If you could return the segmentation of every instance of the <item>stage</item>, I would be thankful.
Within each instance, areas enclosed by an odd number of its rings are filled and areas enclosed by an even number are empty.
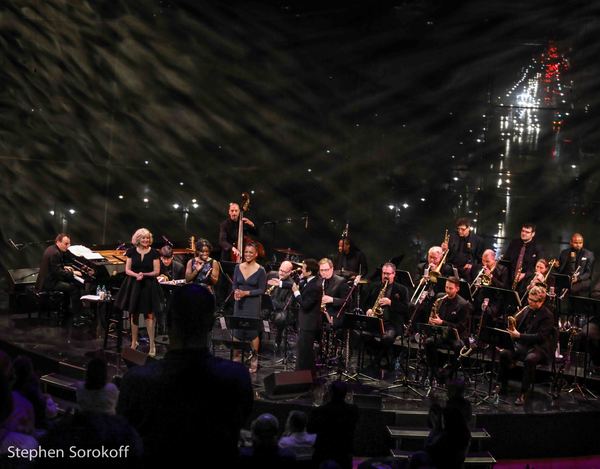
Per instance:
[[[484,446],[496,459],[516,459],[584,456],[597,453],[597,423],[600,416],[600,401],[583,397],[577,390],[569,392],[573,378],[571,369],[565,386],[556,400],[549,395],[551,374],[541,369],[536,374],[536,384],[533,394],[524,407],[518,407],[513,404],[518,388],[518,381],[511,381],[510,394],[495,404],[494,396],[488,397],[489,381],[478,372],[466,373],[469,383],[466,393],[473,406],[475,417],[474,427],[484,427],[492,437]],[[377,372],[368,365],[355,377],[355,358],[350,361],[349,371],[335,365],[319,369],[319,377],[308,391],[268,397],[265,387],[265,378],[275,372],[286,372],[286,366],[279,355],[273,355],[272,339],[268,337],[263,343],[258,373],[252,376],[255,392],[254,416],[267,411],[277,416],[283,424],[289,411],[293,409],[309,410],[323,401],[326,385],[333,379],[348,380],[351,398],[361,407],[361,415],[355,439],[355,455],[369,457],[389,455],[395,444],[388,432],[386,426],[415,427],[425,426],[427,413],[431,400],[445,401],[446,389],[425,387],[422,382],[409,383],[404,380],[403,366],[392,372]],[[13,356],[25,354],[31,357],[39,374],[56,373],[68,367],[77,375],[94,353],[103,353],[110,364],[110,375],[120,377],[131,365],[117,353],[115,339],[109,339],[107,350],[103,351],[103,330],[93,319],[70,329],[58,326],[54,320],[17,312],[9,313],[4,306],[0,321],[0,348]],[[215,355],[229,358],[229,351],[220,341],[228,332],[214,329]],[[600,383],[599,377],[591,375],[584,384],[580,376],[578,380],[597,393]],[[166,353],[167,347],[164,343],[158,347],[157,360]],[[139,350],[147,352],[147,344],[142,343]],[[61,396],[68,401],[71,397],[67,391]],[[128,347],[128,339],[125,335],[123,346]],[[414,378],[414,369],[408,375]],[[517,367],[514,374],[519,377]]]

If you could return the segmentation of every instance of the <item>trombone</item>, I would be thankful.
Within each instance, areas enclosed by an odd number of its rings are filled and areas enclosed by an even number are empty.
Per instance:
[[[428,270],[426,268],[426,272],[420,280],[410,300],[410,303],[414,303],[416,299],[420,297],[422,293],[426,288],[429,283],[437,283],[438,278],[441,276],[441,269],[446,259],[449,249],[447,249],[444,253],[440,262],[436,268]],[[445,232],[443,243],[448,243],[449,237],[447,228]]]

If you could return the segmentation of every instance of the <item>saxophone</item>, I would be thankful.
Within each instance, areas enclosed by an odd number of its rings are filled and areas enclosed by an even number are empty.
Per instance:
[[[447,294],[435,300],[435,301],[431,309],[429,318],[430,320],[435,318],[438,319],[439,317],[438,312],[440,307],[442,303],[447,297],[448,296]]]
[[[372,315],[379,318],[383,318],[383,312],[381,304],[380,306],[380,301],[384,296],[388,286],[389,282],[390,281],[386,280],[383,285],[378,295],[372,308],[371,307]]]
[[[507,329],[510,331],[514,331],[516,330],[516,326],[517,318],[524,312],[529,308],[529,306],[525,306],[520,310],[513,316],[508,316],[507,319]]]

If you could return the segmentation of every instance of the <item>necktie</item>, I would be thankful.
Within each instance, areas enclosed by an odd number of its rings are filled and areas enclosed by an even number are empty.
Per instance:
[[[523,243],[519,253],[516,266],[515,275],[521,271],[526,248],[526,244],[524,243]]]

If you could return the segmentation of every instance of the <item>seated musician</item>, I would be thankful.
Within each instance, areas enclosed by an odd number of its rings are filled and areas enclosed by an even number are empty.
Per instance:
[[[283,334],[286,327],[294,322],[291,306],[292,294],[291,288],[293,283],[290,277],[294,269],[293,264],[289,261],[283,261],[280,266],[277,272],[270,272],[267,276],[267,289],[264,293],[270,296],[272,305],[272,311],[271,318],[276,327],[275,346],[276,352],[280,350],[283,338]]]
[[[499,381],[501,394],[506,394],[508,390],[508,378],[509,370],[514,361],[521,359],[524,363],[524,371],[519,395],[515,401],[515,405],[523,405],[534,381],[535,369],[538,364],[548,363],[551,359],[555,344],[553,321],[553,316],[549,309],[544,305],[546,298],[546,290],[539,286],[535,286],[528,292],[528,306],[521,310],[516,316],[516,328],[507,330],[515,344],[515,351],[507,350],[502,350],[500,357]]]
[[[549,275],[550,265],[547,260],[542,258],[536,261],[535,272],[526,276],[523,283],[525,286],[523,294],[528,294],[532,287],[537,286],[542,286],[548,291],[553,291],[555,283],[554,277]]]
[[[477,274],[478,262],[481,258],[485,247],[483,239],[473,232],[468,218],[459,218],[456,222],[456,228],[457,232],[450,234],[448,243],[442,243],[441,248],[448,251],[446,262],[458,269],[459,276],[468,282],[472,282],[474,278]]]
[[[377,363],[379,365],[382,357],[387,356],[393,345],[397,336],[402,335],[408,318],[409,302],[410,295],[408,289],[395,281],[396,267],[393,263],[387,262],[382,267],[380,281],[370,284],[370,289],[363,297],[364,303],[369,309],[365,310],[368,316],[378,316],[383,319],[384,327],[384,333],[381,339],[381,343]],[[375,342],[371,340],[371,345]]]
[[[451,265],[445,262],[441,264],[444,251],[440,246],[433,246],[429,248],[426,262],[418,264],[417,269],[417,278],[420,278],[428,276],[429,272],[437,271],[444,277],[452,276],[454,272]]]
[[[487,292],[484,293],[480,288],[482,286],[489,286],[502,289],[507,289],[509,285],[509,277],[508,268],[497,262],[495,251],[488,249],[484,251],[481,259],[482,267],[473,284],[475,288],[473,295],[477,309],[481,310],[486,316],[484,319],[484,324],[489,325],[493,322],[498,320],[504,310],[503,297],[501,294],[486,296]]]
[[[44,251],[36,283],[36,290],[41,292],[60,291],[64,293],[65,316],[64,321],[64,325],[70,325],[72,317],[77,317],[81,310],[81,303],[80,299],[82,290],[82,284],[75,279],[75,276],[81,277],[81,273],[70,266],[65,266],[65,254],[72,243],[68,234],[60,233],[55,237],[55,243],[50,246]]]
[[[211,259],[212,245],[207,239],[200,239],[195,243],[196,251],[196,255],[187,262],[185,272],[185,279],[187,283],[194,283],[206,287],[210,292],[214,294],[214,286],[219,281],[220,271],[219,262],[212,258]]]
[[[469,333],[469,322],[471,315],[472,305],[458,294],[460,289],[460,278],[452,276],[445,281],[445,295],[437,299],[433,306],[428,323],[433,326],[444,326],[446,329],[437,334],[433,331],[434,335],[427,338],[425,345],[425,350],[430,379],[435,378],[440,378],[438,367],[438,358],[437,347],[444,346],[453,352],[449,357],[451,368],[455,371],[458,356],[463,345],[463,341]]]
[[[176,280],[180,280],[185,278],[185,268],[180,262],[174,259],[172,246],[166,245],[160,249],[160,273],[157,280],[160,282]]]
[[[571,279],[570,294],[574,296],[589,296],[593,271],[594,257],[594,252],[584,248],[584,240],[582,235],[578,233],[574,233],[571,238],[570,243],[570,247],[564,250],[560,253],[557,273],[569,275]]]
[[[241,253],[236,245],[238,240],[238,235],[240,212],[240,205],[233,202],[229,204],[228,218],[220,223],[219,240],[219,244],[221,248],[221,260],[230,261],[241,259]],[[258,231],[253,221],[244,216],[242,219],[244,235],[250,234],[255,236],[258,235]]]
[[[358,274],[364,277],[367,275],[368,269],[366,257],[364,253],[356,246],[350,238],[343,238],[338,241],[338,254],[335,256],[334,269],[338,271],[348,272],[350,276]]]

